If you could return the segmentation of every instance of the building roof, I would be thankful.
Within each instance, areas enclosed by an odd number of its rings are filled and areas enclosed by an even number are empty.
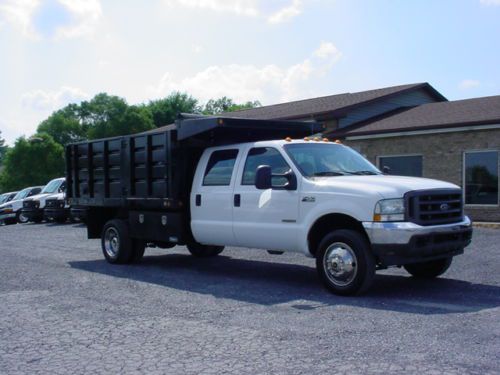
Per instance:
[[[225,113],[222,115],[230,117],[258,119],[291,119],[306,118],[326,114],[332,115],[336,112],[348,110],[354,107],[381,99],[397,95],[405,92],[423,89],[439,101],[445,101],[446,99],[428,83],[416,83],[353,93],[346,93],[327,96],[290,102],[260,107],[251,109]]]
[[[500,96],[495,96],[453,101],[424,104],[416,107],[401,109],[347,128],[336,131],[332,135],[342,137],[367,135],[424,130],[479,125],[500,124]]]

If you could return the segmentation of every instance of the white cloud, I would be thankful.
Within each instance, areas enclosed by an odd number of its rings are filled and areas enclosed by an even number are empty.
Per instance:
[[[164,2],[167,6],[174,7],[182,7],[194,9],[204,9],[219,12],[227,12],[239,15],[254,17],[261,17],[266,18],[269,23],[276,24],[285,22],[301,14],[303,6],[303,0],[290,0],[289,4],[284,6],[271,14],[267,11],[263,11],[262,0],[164,0]]]
[[[58,0],[72,15],[75,20],[71,25],[59,28],[56,34],[56,38],[68,38],[77,37],[92,33],[94,31],[97,24],[102,15],[100,0]]]
[[[463,90],[466,90],[475,88],[479,86],[480,86],[480,81],[471,79],[465,79],[459,83],[459,88]]]
[[[18,27],[25,36],[36,37],[36,33],[31,22],[32,16],[39,4],[39,0],[3,0],[0,4],[0,19],[13,24],[17,29]]]
[[[335,62],[340,58],[341,54],[332,44],[328,52],[317,52],[324,50],[321,47],[312,54],[312,56],[297,64],[287,67],[282,67],[272,64],[260,67],[252,65],[242,65],[234,64],[218,66],[211,66],[189,77],[178,79],[168,72],[164,74],[158,85],[149,88],[152,95],[161,96],[167,95],[173,91],[187,92],[204,102],[212,98],[227,96],[238,102],[243,102],[251,100],[258,100],[267,104],[280,101],[285,101],[314,95],[310,87],[323,76],[329,72]]]
[[[71,38],[86,35],[94,31],[98,21],[102,15],[100,0],[55,0],[51,2],[47,2],[39,0],[3,0],[0,4],[0,19],[12,24],[15,28],[19,29],[23,35],[35,39],[39,39],[45,36],[49,36],[58,39]],[[58,12],[54,13],[55,8]]]
[[[342,54],[341,53],[333,43],[329,42],[325,42],[323,41],[320,45],[320,46],[314,53],[315,56],[326,59],[327,58],[331,58],[335,60],[336,61],[340,58]]]
[[[202,53],[204,49],[201,45],[195,44],[193,44],[191,49],[194,54],[198,54]]]
[[[276,24],[285,22],[297,16],[302,12],[303,2],[302,0],[293,0],[290,5],[284,7],[279,10],[275,13],[268,17],[268,22],[272,24]]]
[[[495,5],[500,6],[500,0],[480,0],[480,3],[484,5]]]
[[[41,90],[35,90],[25,93],[22,97],[22,107],[30,110],[47,112],[61,108],[70,103],[79,102],[88,98],[89,98],[89,95],[80,89],[65,86],[56,91],[49,92]]]
[[[208,9],[213,11],[226,12],[231,12],[237,14],[249,16],[255,16],[259,14],[257,6],[257,1],[253,0],[164,0],[167,5],[172,7],[179,6],[190,8]]]

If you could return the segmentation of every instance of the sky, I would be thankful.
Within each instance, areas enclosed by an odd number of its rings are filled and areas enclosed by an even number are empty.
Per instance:
[[[500,95],[500,0],[173,0],[0,0],[0,132],[10,145],[20,136],[33,134],[38,124],[59,108],[88,99],[101,92],[123,97],[132,105],[164,97],[173,91],[187,92],[203,103],[212,98],[227,96],[238,102],[259,100],[263,105],[346,92],[353,92],[416,82],[428,82],[450,100],[495,95]]]

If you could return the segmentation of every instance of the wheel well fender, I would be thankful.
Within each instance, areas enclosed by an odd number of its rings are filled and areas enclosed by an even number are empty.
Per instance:
[[[349,215],[336,213],[328,214],[321,217],[316,220],[309,230],[307,238],[308,248],[311,255],[314,256],[321,241],[325,235],[334,230],[341,229],[347,229],[354,230],[360,233],[368,240],[368,237],[364,228],[363,227],[361,222]]]

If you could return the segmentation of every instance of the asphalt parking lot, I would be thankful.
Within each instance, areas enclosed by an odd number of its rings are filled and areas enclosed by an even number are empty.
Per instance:
[[[326,292],[319,283],[312,260],[297,254],[274,256],[258,250],[228,249],[216,259],[199,259],[189,256],[185,249],[148,250],[142,264],[134,266],[112,266],[103,261],[98,240],[86,240],[85,228],[79,225],[30,224],[0,227],[0,374],[134,373],[161,374],[338,374],[395,373],[498,374],[500,370],[500,230],[478,228],[475,232],[473,243],[442,278],[434,281],[417,281],[398,268],[380,272],[369,294],[361,297],[337,297]]]

